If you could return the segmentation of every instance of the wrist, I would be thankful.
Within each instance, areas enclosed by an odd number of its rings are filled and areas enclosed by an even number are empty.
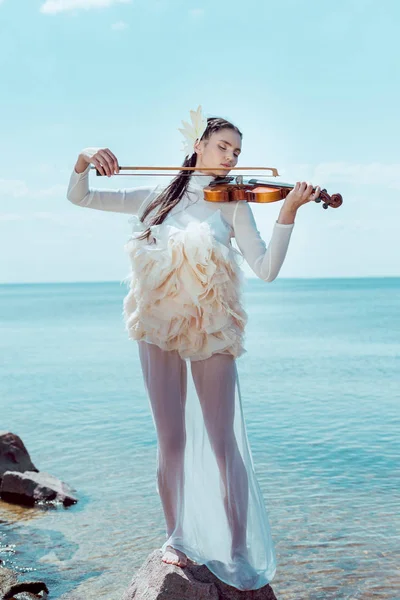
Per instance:
[[[78,159],[75,165],[75,171],[76,173],[80,173],[84,172],[90,163],[81,155],[80,156],[79,154]]]
[[[294,223],[297,212],[297,208],[292,205],[289,205],[284,203],[282,207],[278,217],[277,222],[281,224],[292,224]]]

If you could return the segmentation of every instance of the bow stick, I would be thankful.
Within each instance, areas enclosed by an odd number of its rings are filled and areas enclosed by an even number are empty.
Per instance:
[[[149,171],[192,171],[196,170],[196,167],[166,167],[134,166],[120,166],[118,170]],[[266,170],[271,172],[271,176],[275,177],[280,176],[276,168],[262,167],[234,167],[226,171],[245,171]],[[148,173],[138,173],[133,173],[125,174],[117,173],[113,173],[113,176],[117,176],[121,175],[125,176],[139,176],[141,175],[148,176]],[[91,166],[90,169],[96,170],[96,175],[103,176],[97,169],[95,166]],[[201,171],[215,171],[215,168],[202,168]],[[157,176],[170,175],[170,173],[152,173]],[[199,176],[208,176],[204,173],[198,173]]]

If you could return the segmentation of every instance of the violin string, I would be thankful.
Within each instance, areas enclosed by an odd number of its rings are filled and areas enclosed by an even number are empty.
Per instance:
[[[151,174],[147,173],[113,173],[112,176],[145,176],[151,178],[149,177],[162,176],[175,176],[175,174],[171,173],[155,173]],[[260,174],[252,174],[251,177],[265,177],[264,175]],[[200,174],[195,176],[200,176],[209,177],[209,175],[205,174]],[[226,177],[233,177],[231,178],[238,177],[235,175],[229,175]],[[182,173],[182,175],[189,176],[190,176],[190,174]],[[102,175],[100,174],[100,176],[104,176]]]

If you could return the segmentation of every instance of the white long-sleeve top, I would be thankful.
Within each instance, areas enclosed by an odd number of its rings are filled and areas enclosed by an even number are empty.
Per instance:
[[[203,188],[209,184],[213,177],[201,176],[196,170],[191,177],[188,188],[181,200],[168,214],[164,224],[169,218],[184,226],[191,221],[203,221],[219,210],[225,227],[225,239],[220,239],[221,243],[230,244],[230,238],[234,238],[243,256],[255,274],[261,279],[267,282],[273,281],[279,273],[285,258],[294,224],[282,224],[275,221],[271,239],[267,247],[258,230],[252,210],[247,201],[227,202],[211,202],[204,200]],[[89,178],[90,164],[84,171],[78,174],[73,168],[68,187],[67,199],[78,206],[102,210],[141,216],[148,203],[161,191],[158,187],[143,186],[118,190],[94,189],[89,187]]]

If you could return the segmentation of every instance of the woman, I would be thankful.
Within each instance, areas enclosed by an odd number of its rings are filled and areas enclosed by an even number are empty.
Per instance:
[[[182,165],[195,167],[194,171],[181,171],[162,192],[145,186],[131,189],[111,190],[88,189],[88,176],[90,164],[109,177],[119,172],[118,159],[109,149],[87,148],[80,153],[70,180],[67,198],[79,206],[132,214],[134,234],[126,246],[131,260],[130,290],[124,301],[124,316],[129,336],[137,341],[143,375],[158,439],[157,460],[157,490],[160,496],[166,521],[166,539],[161,549],[162,561],[184,567],[188,560],[206,565],[219,579],[240,590],[258,589],[270,582],[276,573],[276,558],[266,509],[256,477],[243,414],[236,359],[245,352],[242,343],[247,316],[241,304],[242,272],[237,262],[239,252],[232,247],[230,239],[234,237],[243,256],[257,276],[267,282],[275,280],[284,261],[298,208],[318,197],[320,188],[298,181],[283,203],[268,248],[258,232],[251,208],[247,202],[212,203],[204,201],[203,190],[215,177],[226,176],[237,163],[242,148],[242,134],[236,126],[222,118],[208,118]]]

